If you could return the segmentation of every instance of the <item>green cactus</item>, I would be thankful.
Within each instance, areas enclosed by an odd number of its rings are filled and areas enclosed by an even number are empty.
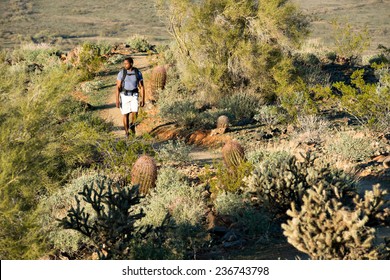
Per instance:
[[[218,117],[217,122],[217,128],[228,129],[229,127],[229,118],[227,116],[223,115],[222,115]]]
[[[375,229],[366,226],[366,224],[369,219],[361,209],[357,209],[351,210],[343,205],[337,197],[337,187],[333,186],[333,195],[328,191],[329,187],[321,183],[309,189],[303,199],[301,210],[297,210],[294,203],[292,203],[292,209],[286,213],[292,218],[285,224],[281,224],[284,231],[284,235],[288,238],[288,242],[301,251],[308,254],[313,259],[321,259],[330,260],[339,259],[343,260],[374,259],[378,259],[378,251],[374,248],[373,244]]]
[[[132,169],[131,174],[132,179],[131,180],[132,185],[139,185],[141,194],[145,195],[149,193],[151,189],[155,188],[156,184],[157,176],[157,167],[155,161],[151,156],[143,155],[136,161]]]
[[[245,153],[243,147],[236,141],[228,141],[224,146],[222,149],[222,153],[225,164],[227,168],[233,170],[238,168],[245,160]]]
[[[154,98],[158,90],[162,90],[165,88],[167,77],[167,72],[164,66],[157,66],[152,70],[151,85],[151,93]]]
[[[316,157],[308,152],[304,158],[303,162],[299,162],[295,156],[284,153],[276,153],[271,155],[257,165],[251,176],[245,179],[247,187],[246,191],[260,204],[266,207],[269,211],[284,215],[289,208],[292,201],[299,207],[302,203],[302,198],[306,191],[316,184],[321,182],[330,187],[332,185],[339,187],[340,191],[339,195],[346,203],[350,202],[356,193],[356,187],[355,183],[348,175],[341,171],[332,169],[329,165],[321,166],[315,164]]]

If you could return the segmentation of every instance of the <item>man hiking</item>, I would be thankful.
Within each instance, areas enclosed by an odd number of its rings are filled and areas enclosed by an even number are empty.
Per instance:
[[[116,107],[120,109],[123,116],[123,121],[125,132],[127,138],[129,135],[129,129],[135,136],[135,122],[138,115],[138,108],[139,106],[143,107],[145,103],[145,91],[142,74],[137,68],[133,67],[134,62],[132,58],[130,57],[124,59],[124,68],[118,73],[117,80],[116,103]],[[131,113],[131,123],[129,123],[129,117]],[[141,96],[139,101],[139,95]]]

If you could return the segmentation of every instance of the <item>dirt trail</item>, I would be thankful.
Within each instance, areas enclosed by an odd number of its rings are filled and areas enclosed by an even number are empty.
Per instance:
[[[150,80],[152,65],[150,56],[142,54],[132,54],[134,61],[134,66],[141,70],[144,76],[146,93],[146,103],[144,107],[140,109],[140,113],[139,113],[141,121],[136,128],[136,135],[139,136],[146,133],[150,133],[154,129],[164,124],[164,121],[159,118],[157,114],[157,108],[151,104]],[[101,115],[105,120],[114,124],[112,133],[119,138],[124,138],[125,136],[120,109],[116,108],[115,103],[116,105],[115,87],[113,87],[112,92],[100,112]],[[193,161],[202,165],[210,164],[217,159],[221,159],[221,155],[216,153],[214,149],[209,149],[206,147],[193,146],[189,156],[190,156]],[[160,132],[155,135],[156,140],[162,142],[173,137],[175,134],[175,129],[168,129]],[[113,71],[110,76],[115,83],[117,72]],[[118,65],[118,73],[121,65]]]

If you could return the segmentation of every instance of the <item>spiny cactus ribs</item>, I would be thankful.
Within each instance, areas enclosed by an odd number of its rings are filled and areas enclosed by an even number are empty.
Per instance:
[[[139,158],[135,163],[132,169],[131,174],[131,184],[140,186],[140,192],[143,196],[149,193],[151,189],[155,188],[156,184],[157,176],[157,167],[155,162],[153,158],[149,156],[145,155]]]
[[[162,90],[165,88],[167,77],[167,72],[164,66],[157,66],[152,70],[151,85],[152,97],[156,97],[157,90]]]
[[[227,116],[223,115],[219,117],[218,116],[217,123],[217,128],[221,128],[228,129],[229,127],[229,118]]]
[[[245,161],[245,153],[243,147],[236,141],[228,141],[224,146],[222,149],[222,153],[225,164],[229,169],[233,169],[238,167],[241,163]]]

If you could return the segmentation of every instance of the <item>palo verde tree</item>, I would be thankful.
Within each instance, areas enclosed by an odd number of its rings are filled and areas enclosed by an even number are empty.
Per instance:
[[[288,0],[247,0],[243,1],[229,0],[156,0],[160,11],[168,18],[169,30],[175,40],[177,65],[184,83],[189,89],[197,89],[202,88],[214,94],[220,93],[225,94],[239,88],[250,88],[256,91],[267,95],[277,93],[291,81],[293,74],[293,68],[290,57],[291,51],[299,46],[300,42],[308,33],[308,22],[305,16]]]

